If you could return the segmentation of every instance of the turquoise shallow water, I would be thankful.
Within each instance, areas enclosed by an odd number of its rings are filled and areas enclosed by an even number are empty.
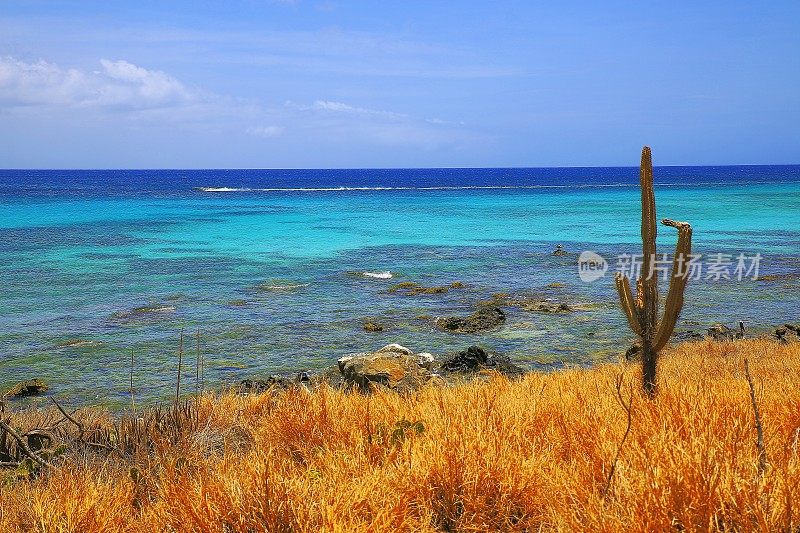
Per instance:
[[[74,400],[126,404],[131,353],[135,353],[137,395],[141,400],[165,398],[173,393],[179,332],[200,332],[209,385],[218,386],[256,375],[326,367],[343,354],[395,342],[441,355],[477,343],[502,351],[526,366],[549,368],[615,358],[631,339],[617,306],[610,275],[591,284],[579,281],[575,256],[555,257],[551,253],[556,243],[573,252],[593,249],[608,258],[639,251],[639,193],[628,169],[599,169],[600,184],[581,174],[564,177],[552,168],[553,176],[489,175],[481,182],[517,188],[203,192],[195,186],[283,185],[276,177],[214,174],[226,171],[195,171],[188,178],[167,170],[150,179],[121,175],[81,174],[8,172],[0,177],[0,270],[5,288],[0,314],[0,387],[35,375],[48,380],[58,395]],[[800,168],[767,166],[756,179],[737,179],[737,167],[686,171],[657,187],[658,215],[691,222],[695,229],[695,249],[701,253],[762,254],[761,274],[781,274],[776,281],[692,281],[679,329],[703,330],[712,322],[745,320],[750,328],[760,331],[800,316]],[[591,310],[553,317],[510,308],[506,326],[481,335],[452,335],[435,330],[430,317],[466,313],[498,291],[591,305]],[[387,291],[400,280],[438,286],[461,280],[466,286],[441,295],[405,296]],[[674,246],[674,230],[663,228],[658,243],[666,253]],[[379,320],[388,330],[376,334],[362,331],[363,320]],[[459,183],[459,170],[450,170],[430,183]],[[193,390],[193,353],[183,382]],[[392,272],[391,280],[364,277],[363,272]],[[130,311],[151,304],[163,311],[138,315]],[[411,177],[386,175],[382,178],[407,186]],[[327,187],[322,173],[305,189]],[[540,187],[549,176],[561,187]],[[85,341],[79,346],[62,346],[71,338]],[[366,186],[352,176],[347,184]],[[327,178],[341,185],[345,177]]]

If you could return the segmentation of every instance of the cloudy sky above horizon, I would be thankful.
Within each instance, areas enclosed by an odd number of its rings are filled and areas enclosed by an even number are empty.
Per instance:
[[[416,2],[351,2],[332,0],[197,2],[110,2],[0,2],[0,168],[256,168],[636,165],[641,144],[653,145],[655,164],[800,164],[800,3],[793,1],[751,2]]]

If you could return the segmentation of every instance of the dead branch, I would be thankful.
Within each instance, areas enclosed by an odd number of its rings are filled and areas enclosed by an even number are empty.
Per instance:
[[[33,461],[43,467],[48,468],[52,468],[51,464],[44,460],[31,450],[20,435],[4,421],[0,418],[0,427],[13,438],[17,441],[23,453]]]
[[[626,406],[622,396],[621,390],[623,378],[623,374],[617,375],[615,386],[617,400],[627,414],[627,422],[626,429],[622,438],[618,445],[614,458],[611,465],[606,483],[602,491],[603,499],[607,495],[610,489],[621,451],[629,435],[632,424],[632,413],[631,409],[633,398],[633,390],[631,389],[630,397]]]
[[[76,420],[73,416],[66,412],[63,408],[55,398],[51,396],[50,398],[52,402],[67,420],[73,423],[79,430],[79,438],[83,437],[85,430],[84,425],[80,421]]]
[[[180,400],[181,378],[182,367],[182,363],[184,346],[184,332],[181,328],[180,339],[180,346],[179,346],[177,379],[176,388],[176,405]]]
[[[135,402],[134,379],[134,372],[135,358],[134,349],[132,346],[131,351],[130,378],[130,387],[129,391],[131,396],[131,408],[135,417],[136,409]]]
[[[83,443],[85,446],[92,447],[104,450],[111,452],[119,452],[119,449],[113,446],[101,443],[88,441]]]
[[[748,360],[744,358],[744,365],[745,375],[749,385],[751,403],[752,405],[757,433],[758,465],[759,476],[763,476],[766,470],[767,462],[767,457],[764,443],[763,430],[761,419],[756,400],[755,389],[751,375],[749,371]]]

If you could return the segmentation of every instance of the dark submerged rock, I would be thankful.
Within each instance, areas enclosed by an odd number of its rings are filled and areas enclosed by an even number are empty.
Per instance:
[[[56,343],[56,348],[77,348],[94,347],[100,344],[99,342],[92,340],[83,339],[79,338],[70,338]]]
[[[676,332],[673,336],[674,339],[679,342],[691,342],[703,340],[705,337],[703,334],[692,330],[688,330],[686,331]]]
[[[522,307],[527,311],[531,311],[547,313],[569,313],[574,311],[574,309],[566,303],[553,301],[543,301]]]
[[[363,330],[367,332],[380,332],[384,331],[384,326],[372,321],[368,321],[363,324]]]
[[[157,303],[155,304],[137,307],[134,308],[129,311],[123,311],[112,313],[112,319],[121,320],[127,320],[131,319],[168,316],[178,311],[175,305]]]
[[[4,395],[8,397],[24,397],[38,395],[45,393],[49,388],[47,383],[40,379],[36,378],[30,380],[22,381],[10,388]]]
[[[254,287],[255,291],[261,293],[272,293],[295,292],[310,286],[308,283],[302,283],[290,280],[284,280],[280,279],[278,280],[273,280],[264,282],[259,284]]]
[[[556,248],[552,253],[552,255],[557,256],[564,256],[568,255],[567,251],[565,250],[561,244],[557,244]]]
[[[293,377],[276,375],[272,375],[265,379],[246,379],[242,381],[235,387],[235,391],[241,394],[256,393],[260,393],[272,390],[285,390],[294,387],[310,385],[312,380],[309,372],[303,371]]]
[[[454,282],[448,285],[438,286],[426,287],[416,282],[407,281],[395,284],[388,289],[388,292],[404,294],[409,296],[422,295],[444,294],[448,292],[452,289],[459,289],[464,288],[465,285],[459,281]]]
[[[743,322],[739,322],[739,329],[735,330],[728,327],[724,324],[719,323],[711,326],[707,331],[707,336],[716,341],[729,341],[739,339],[743,339],[745,336],[745,327]]]
[[[499,326],[505,322],[506,318],[505,314],[502,309],[493,305],[482,305],[475,312],[466,317],[444,317],[436,320],[436,324],[438,328],[444,331],[456,333],[473,333],[492,329]]]
[[[800,272],[787,272],[783,273],[779,273],[758,276],[757,281],[767,282],[792,281],[800,278]]]
[[[560,299],[522,296],[523,297],[510,297],[503,300],[499,300],[498,303],[518,308],[524,311],[529,312],[553,314],[564,314],[579,311],[588,311],[593,308],[593,304],[589,303],[567,303]],[[548,289],[561,288],[562,284],[555,283],[547,286]]]

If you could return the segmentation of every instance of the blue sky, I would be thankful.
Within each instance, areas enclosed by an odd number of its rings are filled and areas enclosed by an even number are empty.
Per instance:
[[[651,144],[656,164],[705,164],[800,163],[800,1],[544,2],[352,2],[332,0],[193,2],[106,1],[102,2],[0,2],[0,168],[232,168],[635,165],[641,145]]]

